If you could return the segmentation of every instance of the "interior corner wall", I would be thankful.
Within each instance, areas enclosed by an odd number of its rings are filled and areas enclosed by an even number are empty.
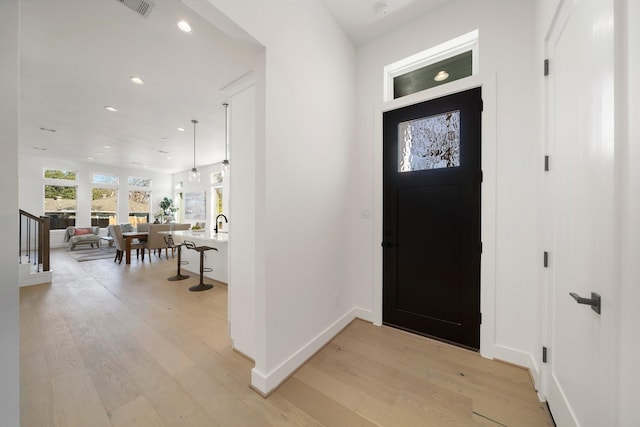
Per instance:
[[[535,73],[542,69],[534,60],[534,1],[493,0],[489,1],[459,0],[442,6],[402,27],[358,48],[358,176],[357,207],[373,207],[373,217],[381,218],[380,206],[374,206],[382,193],[374,176],[382,151],[371,142],[381,140],[381,128],[376,127],[383,108],[383,70],[384,66],[474,30],[479,29],[479,75],[474,77],[482,85],[485,108],[483,115],[483,168],[485,175],[482,189],[483,271],[481,287],[483,319],[481,353],[486,356],[497,357],[530,368],[535,377],[538,373],[541,336],[540,289],[542,278],[540,241],[538,237],[541,209],[538,197],[540,169],[539,106]],[[374,238],[377,231],[369,222],[363,220],[357,209],[352,214],[354,229],[358,231],[354,241],[363,242],[359,252],[352,256],[354,272],[350,276],[362,299],[356,303],[377,312],[381,307],[371,307],[373,286],[382,286],[375,265],[381,262],[381,252]],[[436,88],[412,96],[416,99],[429,99],[430,93],[439,92]],[[492,138],[486,138],[485,130],[490,127],[496,129]],[[486,260],[492,260],[493,265],[486,266]],[[491,335],[493,339],[488,343],[486,337]]]
[[[264,139],[264,145],[256,148],[256,163],[263,167],[261,188],[256,188],[256,211],[260,212],[257,223],[264,224],[256,233],[256,276],[264,276],[264,282],[256,280],[256,352],[252,383],[261,392],[268,393],[317,351],[354,317],[346,268],[350,257],[345,241],[349,224],[350,169],[354,162],[351,149],[355,136],[355,49],[320,0],[243,1],[207,0],[265,47],[264,109],[256,111],[257,128],[264,119],[264,135],[257,134],[257,141]]]
[[[3,243],[0,249],[0,270],[2,274],[0,281],[0,362],[0,411],[3,426],[16,427],[20,426],[19,335],[19,301],[18,268],[16,253],[18,246],[18,152],[19,128],[19,0],[5,0],[0,3],[0,100],[0,145],[2,149],[0,164],[2,175],[0,182],[0,192],[2,196],[0,207],[0,220],[3,225],[0,234]]]

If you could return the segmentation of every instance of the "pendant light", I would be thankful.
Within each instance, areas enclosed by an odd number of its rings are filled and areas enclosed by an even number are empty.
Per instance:
[[[222,176],[225,176],[228,172],[229,167],[228,152],[228,108],[229,104],[227,103],[223,103],[223,107],[225,108],[225,157],[222,163],[222,168],[221,172]]]
[[[196,124],[199,122],[193,118],[191,121],[193,124],[194,130],[193,135],[194,133],[194,142],[193,157],[194,155],[193,167],[189,173],[189,177],[188,178],[190,182],[199,182],[200,180],[200,172],[197,170],[195,162],[196,160]]]

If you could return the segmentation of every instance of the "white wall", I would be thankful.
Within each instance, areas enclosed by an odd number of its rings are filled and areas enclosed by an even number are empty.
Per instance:
[[[498,0],[479,2],[472,0],[460,0],[449,4],[361,47],[358,51],[358,161],[355,178],[357,199],[351,206],[349,217],[354,231],[350,280],[358,297],[356,304],[372,312],[375,320],[380,312],[380,295],[381,185],[375,178],[380,176],[380,112],[383,108],[383,67],[396,61],[476,29],[479,30],[479,76],[470,80],[472,84],[482,84],[485,107],[483,118],[483,145],[482,230],[483,248],[481,293],[483,317],[481,351],[483,355],[504,359],[531,368],[535,377],[539,372],[540,336],[540,293],[542,250],[538,238],[540,211],[538,196],[539,177],[542,172],[541,141],[537,138],[538,114],[535,76],[542,70],[541,65],[534,62],[534,16],[533,1]],[[414,101],[426,99],[447,89],[442,86],[415,96]],[[361,218],[363,208],[373,210],[373,221]]]
[[[255,334],[255,323],[256,249],[255,245],[256,227],[256,141],[255,133],[256,93],[254,73],[250,73],[223,90],[229,97],[230,104],[229,109],[230,159],[230,217],[234,219],[230,230],[229,253],[229,311],[230,333],[234,349],[253,359],[255,358],[256,339]],[[242,161],[235,162],[235,158]]]
[[[622,76],[627,90],[622,92],[627,114],[624,126],[626,130],[625,143],[618,158],[621,162],[619,171],[621,210],[621,251],[620,328],[619,395],[619,405],[617,409],[620,426],[629,427],[640,425],[640,414],[637,407],[640,397],[638,382],[640,378],[640,341],[638,337],[638,325],[640,325],[640,311],[637,307],[640,296],[640,287],[637,282],[640,277],[640,238],[640,222],[640,167],[640,143],[640,83],[637,78],[640,72],[640,28],[637,24],[640,20],[640,3],[636,0],[626,0],[617,3],[616,18],[625,24],[622,33],[627,42],[627,46],[619,45],[627,63],[626,75]]]
[[[17,253],[18,243],[18,151],[19,127],[19,5],[17,0],[0,1],[0,78],[0,145],[2,149],[0,164],[2,175],[0,182],[0,192],[2,196],[0,207],[0,220],[3,226],[0,230],[0,236],[3,243],[0,248],[0,320],[0,411],[3,426],[16,427],[20,425],[19,338],[19,298]]]
[[[45,168],[78,171],[77,192],[77,201],[78,207],[76,225],[81,226],[89,226],[91,222],[91,172],[118,175],[119,177],[118,223],[128,223],[128,193],[129,189],[127,181],[129,176],[151,178],[152,182],[151,214],[159,209],[159,203],[164,196],[173,198],[173,191],[171,185],[171,175],[144,170],[136,170],[125,168],[114,168],[92,163],[82,163],[70,162],[63,159],[50,158],[45,155],[41,155],[35,152],[27,154],[21,153],[19,157],[20,170],[19,199],[19,205],[21,209],[38,216],[44,214],[44,187],[43,172]],[[66,246],[63,240],[64,230],[51,230],[51,247],[61,247]],[[153,216],[149,217],[153,222]]]
[[[355,135],[353,122],[355,103],[355,55],[354,48],[319,0],[283,0],[279,2],[208,0],[265,47],[266,74],[257,76],[258,91],[264,89],[264,108],[261,107],[262,94],[258,95],[256,163],[265,168],[257,171],[256,276],[265,281],[256,283],[256,365],[252,374],[252,384],[261,391],[269,392],[353,317],[346,272],[349,256],[345,238],[349,225],[348,212],[350,167],[354,162],[351,149]],[[334,294],[342,296],[340,307],[334,308]]]

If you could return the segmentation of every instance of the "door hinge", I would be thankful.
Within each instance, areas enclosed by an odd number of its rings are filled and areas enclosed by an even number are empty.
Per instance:
[[[480,112],[483,112],[484,110],[484,103],[483,99],[480,99]]]
[[[550,169],[549,156],[547,155],[545,155],[544,160],[544,169],[545,171],[549,171]]]
[[[482,169],[479,173],[479,180],[482,184],[483,180],[483,173]]]
[[[481,255],[483,252],[483,242],[480,242],[480,246],[479,247]]]
[[[548,267],[549,255],[547,251],[544,251],[543,260],[543,265],[544,267]]]
[[[542,349],[542,361],[543,363],[547,363],[548,359],[548,351],[546,346],[543,346]]]
[[[479,316],[479,324],[482,324],[482,314],[480,311]]]
[[[550,71],[549,70],[549,59],[545,59],[544,62],[544,76],[548,76]]]

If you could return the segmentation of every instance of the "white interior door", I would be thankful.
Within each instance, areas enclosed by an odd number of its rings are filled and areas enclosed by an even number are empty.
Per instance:
[[[572,0],[558,2],[560,7],[547,41],[547,52],[550,58],[550,74],[547,80],[547,94],[550,165],[548,176],[549,204],[548,208],[550,260],[548,280],[549,299],[548,314],[549,326],[547,339],[549,360],[546,371],[546,395],[557,426],[615,426],[614,402],[617,371],[614,364],[616,306],[613,292],[617,275],[614,254],[615,211],[614,206],[614,155],[613,0]],[[579,304],[569,293],[575,293],[590,300],[592,291],[601,296],[601,314],[596,313],[589,305]]]

